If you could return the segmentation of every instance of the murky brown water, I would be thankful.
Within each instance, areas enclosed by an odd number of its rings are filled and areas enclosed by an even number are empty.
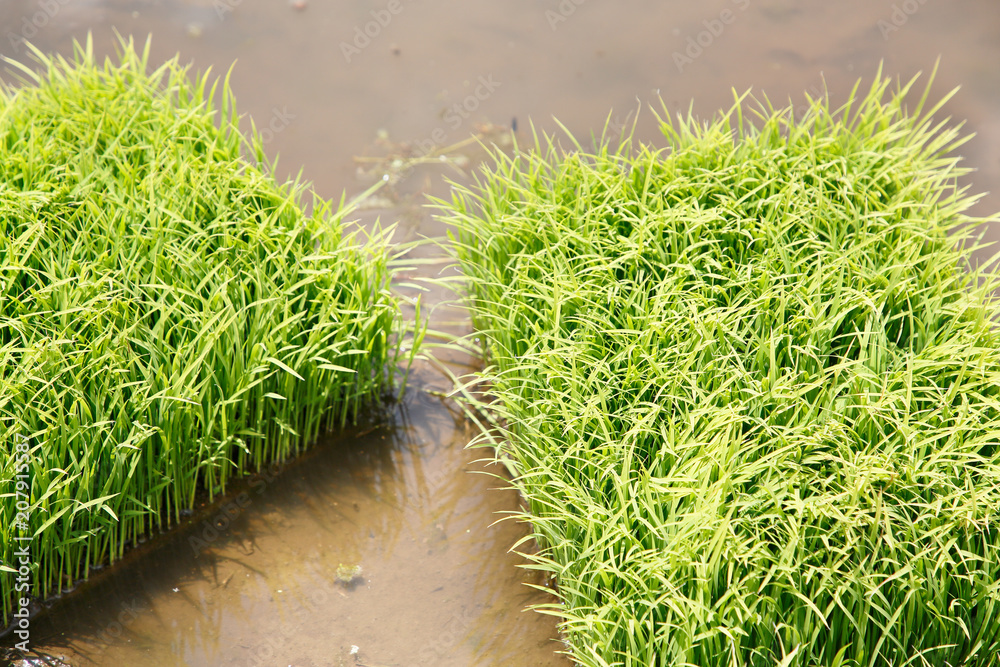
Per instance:
[[[529,120],[551,132],[555,115],[582,140],[606,125],[623,126],[637,107],[663,99],[669,109],[709,114],[732,101],[732,89],[764,91],[777,103],[828,87],[834,100],[842,103],[857,77],[870,78],[882,60],[888,73],[907,78],[942,61],[934,88],[938,96],[961,84],[963,88],[946,110],[979,136],[962,150],[977,173],[969,180],[975,191],[993,191],[976,208],[980,215],[1000,210],[1000,6],[995,0],[633,0],[510,0],[502,3],[483,0],[311,0],[301,11],[283,0],[0,0],[0,54],[24,58],[19,37],[29,37],[45,50],[67,52],[72,39],[92,30],[98,50],[112,52],[115,27],[124,34],[153,35],[153,61],[181,52],[182,60],[223,73],[238,59],[231,81],[242,109],[258,122],[270,153],[281,153],[281,173],[304,172],[324,197],[359,192],[379,175],[359,174],[355,157],[383,155],[399,142],[422,154],[464,139],[487,123],[508,127],[515,118],[524,138]],[[157,539],[32,621],[33,645],[81,665],[366,665],[373,667],[432,665],[561,665],[553,619],[523,609],[546,598],[523,584],[535,583],[506,549],[525,533],[513,523],[491,526],[498,513],[516,508],[517,497],[480,471],[476,452],[461,449],[473,432],[453,406],[422,390],[449,386],[443,374],[421,364],[409,395],[384,427],[324,443],[300,460],[251,481],[230,499],[239,510],[215,539],[202,522],[219,518],[218,506],[166,539]],[[380,193],[383,210],[363,212],[362,220],[400,221],[399,241],[443,233],[422,207],[423,194],[445,195],[443,176],[463,178],[445,167],[423,166]],[[431,327],[462,332],[467,326],[460,310],[438,308]],[[336,579],[339,565],[362,565],[362,581],[346,587]],[[637,129],[640,139],[657,140],[655,119],[644,110]],[[468,372],[461,355],[450,355],[453,373]],[[417,266],[409,276],[434,275],[438,266]],[[424,295],[430,304],[448,297],[437,287]],[[434,257],[433,247],[421,247],[414,257]]]
[[[186,528],[129,556],[126,561],[60,601],[50,612],[31,623],[36,646],[75,665],[356,665],[350,647],[357,646],[358,664],[385,667],[392,665],[511,665],[530,655],[530,664],[556,664],[552,625],[520,610],[542,598],[520,583],[525,579],[506,549],[524,533],[513,521],[490,527],[495,511],[516,506],[515,492],[490,490],[499,486],[487,467],[474,463],[462,447],[472,435],[464,420],[439,399],[416,390],[394,414],[394,424],[324,442],[302,458],[254,476],[224,504],[199,513]],[[342,581],[356,564],[361,573],[349,584]]]

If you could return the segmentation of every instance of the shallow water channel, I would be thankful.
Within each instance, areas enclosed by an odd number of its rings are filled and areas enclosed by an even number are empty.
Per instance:
[[[391,181],[356,215],[364,224],[398,222],[397,242],[444,234],[425,206],[424,195],[447,196],[445,177],[462,182],[482,154],[472,145],[446,152],[454,161],[402,170],[392,156],[439,151],[478,132],[489,139],[528,141],[531,121],[544,131],[556,132],[555,116],[580,139],[630,125],[638,108],[662,100],[671,114],[689,108],[706,115],[733,102],[732,89],[764,91],[777,105],[828,89],[834,102],[843,102],[858,77],[870,80],[878,66],[905,79],[942,61],[933,89],[939,97],[959,84],[963,88],[945,110],[979,135],[961,150],[977,173],[967,179],[976,192],[994,191],[976,206],[980,216],[1000,209],[1000,5],[993,0],[671,0],[508,0],[373,0],[0,0],[0,54],[25,60],[24,36],[46,51],[70,52],[72,40],[92,31],[98,52],[113,53],[116,31],[142,40],[151,33],[153,63],[179,52],[182,60],[223,75],[235,59],[232,83],[241,110],[253,117],[282,176],[302,171],[323,197],[357,194],[388,172]],[[198,511],[189,524],[137,548],[123,562],[96,575],[32,620],[32,647],[75,665],[366,665],[370,667],[568,665],[553,617],[524,610],[552,598],[526,584],[544,585],[507,549],[527,532],[523,525],[496,519],[518,508],[518,497],[479,460],[485,452],[463,449],[475,431],[454,405],[436,394],[451,387],[444,374],[428,363],[419,363],[406,396],[383,420],[329,437],[299,459],[247,479],[221,501]],[[458,308],[441,306],[432,312],[431,328],[467,334],[467,316]],[[656,119],[643,108],[635,130],[640,138],[657,142]],[[438,275],[442,264],[415,264],[406,279]],[[472,371],[472,360],[443,354],[455,375]],[[433,287],[422,298],[432,306],[452,297]],[[441,256],[432,245],[413,250],[414,260]],[[362,570],[349,584],[340,580],[355,564]]]
[[[517,506],[514,491],[490,491],[499,485],[487,467],[474,463],[463,447],[472,434],[464,420],[438,398],[413,390],[385,426],[369,425],[321,443],[299,459],[256,474],[229,495],[229,502],[202,510],[188,526],[135,551],[122,563],[64,599],[32,624],[32,633],[49,654],[66,657],[69,664],[132,665],[356,665],[351,646],[356,646],[358,665],[510,665],[530,655],[530,664],[555,664],[552,624],[519,610],[544,598],[521,584],[525,579],[506,549],[524,533],[513,521],[490,528],[494,513]],[[345,570],[360,564],[360,574]]]

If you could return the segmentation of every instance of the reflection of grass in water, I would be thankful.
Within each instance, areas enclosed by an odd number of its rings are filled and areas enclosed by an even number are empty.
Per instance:
[[[1000,338],[996,330],[998,275],[970,274],[949,230],[982,222],[962,215],[972,201],[956,188],[958,131],[934,125],[923,101],[909,114],[902,104],[910,85],[888,96],[890,82],[882,79],[838,114],[822,99],[813,101],[803,119],[765,106],[756,129],[745,123],[741,104],[715,122],[665,121],[669,152],[629,145],[561,153],[548,141],[511,158],[498,153],[493,171],[446,206],[477,327],[486,336],[491,382],[519,485],[530,502],[530,519],[542,548],[531,566],[557,575],[562,606],[544,609],[561,616],[576,659],[583,665],[813,666],[848,665],[994,665],[1000,642],[1000,533],[995,526],[1000,499]]]
[[[513,140],[511,128],[490,123],[476,124],[474,133],[462,140],[443,146],[435,146],[430,150],[423,152],[413,144],[405,142],[397,143],[390,140],[387,133],[381,130],[376,140],[376,146],[385,151],[385,155],[375,157],[367,156],[355,156],[354,160],[359,166],[359,175],[381,178],[393,186],[399,182],[414,168],[421,165],[444,165],[449,167],[460,175],[465,176],[471,160],[462,151],[469,148],[490,143],[503,147],[511,144]]]
[[[119,62],[96,63],[89,42],[69,61],[37,54],[43,69],[38,75],[23,67],[26,86],[0,91],[0,288],[0,358],[0,447],[3,478],[15,475],[15,447],[23,436],[30,445],[30,526],[33,594],[46,597],[95,566],[120,557],[127,543],[177,520],[203,488],[211,495],[223,490],[229,477],[293,455],[329,426],[344,424],[391,387],[399,355],[400,310],[387,288],[390,275],[385,237],[343,236],[344,210],[315,198],[310,217],[302,211],[303,184],[275,184],[258,136],[243,138],[228,84],[189,74],[175,59],[147,74],[147,54],[124,42]],[[0,497],[3,565],[13,565],[15,497]],[[5,619],[10,612],[14,580],[9,568],[0,573]],[[246,161],[246,150],[261,167]]]

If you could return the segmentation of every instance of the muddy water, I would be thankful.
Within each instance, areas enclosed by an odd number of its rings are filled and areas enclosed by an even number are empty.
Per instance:
[[[0,54],[23,58],[22,35],[49,51],[68,52],[72,39],[92,30],[98,51],[112,52],[115,32],[153,37],[153,61],[180,53],[183,61],[222,72],[238,60],[231,80],[242,110],[253,116],[282,175],[302,170],[324,197],[358,193],[388,170],[393,177],[361,219],[400,222],[397,241],[440,235],[444,231],[422,206],[425,194],[446,195],[445,176],[462,181],[465,175],[443,164],[399,172],[390,157],[435,152],[485,129],[497,140],[515,123],[523,141],[531,123],[554,132],[556,116],[583,141],[606,125],[616,129],[631,123],[637,108],[662,100],[671,114],[689,107],[704,116],[732,102],[732,89],[763,91],[777,104],[828,88],[835,103],[844,101],[856,78],[870,78],[879,66],[905,79],[941,60],[934,94],[963,87],[945,111],[979,136],[960,150],[977,172],[967,180],[976,192],[993,191],[976,206],[980,215],[1000,210],[1000,7],[994,0],[630,0],[508,0],[309,1],[301,10],[281,0],[0,0]],[[283,469],[249,480],[238,516],[214,539],[201,522],[217,518],[220,509],[208,508],[185,530],[141,548],[134,556],[67,596],[32,623],[33,644],[76,665],[564,665],[553,619],[521,610],[547,598],[522,584],[534,582],[506,550],[524,531],[512,522],[490,527],[499,513],[517,508],[517,497],[478,470],[477,453],[461,449],[472,431],[453,406],[422,389],[449,385],[433,366],[421,365],[408,398],[378,430],[339,437]],[[432,313],[432,328],[467,332],[464,313],[441,306]],[[636,130],[641,139],[657,140],[655,118],[643,109]],[[338,577],[338,566],[361,565],[360,579],[346,586]],[[468,358],[443,353],[455,374],[469,371]],[[415,264],[408,278],[437,275],[440,265]],[[423,294],[429,305],[449,298],[440,288]],[[435,257],[433,246],[413,250],[415,260]],[[461,149],[474,164],[477,150]]]
[[[553,627],[520,610],[542,598],[520,583],[525,579],[506,549],[524,533],[513,521],[489,528],[497,510],[517,507],[513,491],[490,491],[499,485],[488,467],[472,462],[462,447],[472,435],[467,423],[438,398],[414,390],[386,427],[371,427],[322,443],[302,458],[255,475],[231,495],[229,504],[200,511],[188,527],[130,556],[127,561],[65,598],[31,625],[36,646],[75,665],[455,665],[511,665],[529,655],[530,664],[560,664],[554,657]]]

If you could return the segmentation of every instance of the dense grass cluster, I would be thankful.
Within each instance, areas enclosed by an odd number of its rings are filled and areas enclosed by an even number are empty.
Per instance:
[[[1000,339],[995,326],[997,276],[971,271],[948,231],[972,224],[953,149],[963,141],[954,127],[935,125],[925,96],[907,108],[912,84],[895,88],[880,75],[869,91],[855,89],[851,105],[834,110],[826,99],[812,100],[803,118],[763,103],[749,122],[744,99],[713,121],[665,120],[666,150],[600,141],[596,151],[558,150],[552,140],[537,140],[532,152],[497,157],[496,166],[445,206],[478,328],[485,336],[491,381],[510,456],[541,548],[532,565],[555,575],[562,604],[546,610],[560,615],[576,661],[587,666],[819,667],[996,666],[1000,645]]]
[[[129,542],[175,521],[192,506],[200,489],[219,493],[231,477],[294,454],[330,425],[342,424],[389,391],[399,355],[400,307],[387,288],[390,275],[386,239],[345,234],[342,209],[315,199],[311,215],[303,213],[303,184],[276,184],[258,138],[242,137],[228,83],[193,77],[174,60],[150,72],[147,53],[125,43],[119,61],[97,62],[88,43],[69,60],[42,57],[38,75],[25,68],[26,85],[0,90],[0,479],[6,480],[0,499],[3,616],[11,612],[14,536],[31,535],[32,594],[45,597],[87,573],[89,567],[116,560]],[[30,527],[22,533],[15,524],[14,449],[22,440],[30,445]]]

